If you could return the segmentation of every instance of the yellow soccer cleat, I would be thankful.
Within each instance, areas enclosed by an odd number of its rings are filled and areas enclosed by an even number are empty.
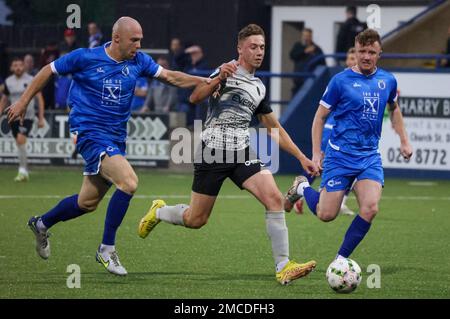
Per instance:
[[[161,220],[156,217],[156,210],[161,207],[166,206],[166,203],[162,200],[153,200],[152,205],[147,213],[141,220],[139,224],[138,233],[141,238],[146,238],[148,235],[160,221]]]
[[[316,267],[316,261],[310,261],[303,264],[300,264],[294,261],[289,261],[282,270],[276,273],[276,278],[279,283],[283,285],[287,285],[294,280],[298,279],[307,275]]]

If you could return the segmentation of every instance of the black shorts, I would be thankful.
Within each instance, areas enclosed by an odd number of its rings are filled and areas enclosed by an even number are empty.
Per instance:
[[[23,125],[20,125],[20,121],[16,121],[12,122],[10,126],[11,128],[12,133],[15,139],[19,133],[24,135],[28,137],[28,136],[31,131],[33,124],[33,120],[29,119],[25,119],[23,122]]]
[[[224,181],[228,176],[239,188],[243,189],[242,185],[246,180],[260,171],[263,165],[254,152],[249,147],[239,151],[228,151],[209,148],[203,144],[198,149],[194,161],[194,177],[192,190],[197,193],[213,196],[217,196]]]

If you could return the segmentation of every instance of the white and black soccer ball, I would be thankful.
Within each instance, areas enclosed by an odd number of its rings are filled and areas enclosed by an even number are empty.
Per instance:
[[[353,260],[349,258],[337,258],[330,264],[327,270],[326,275],[327,280],[331,288],[338,293],[349,293],[353,291],[358,287],[362,280],[361,269],[359,265]]]

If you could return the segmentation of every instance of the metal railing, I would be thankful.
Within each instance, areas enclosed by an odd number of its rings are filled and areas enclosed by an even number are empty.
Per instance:
[[[426,59],[431,60],[435,60],[436,64],[436,68],[442,68],[441,61],[445,59],[450,59],[450,54],[444,55],[446,54],[426,54],[404,53],[383,53],[381,56],[381,60],[386,59],[417,59],[421,60]],[[333,54],[325,54],[316,56],[308,62],[305,68],[308,70],[313,65],[323,58],[330,58],[341,59],[346,57],[346,53],[337,53]]]

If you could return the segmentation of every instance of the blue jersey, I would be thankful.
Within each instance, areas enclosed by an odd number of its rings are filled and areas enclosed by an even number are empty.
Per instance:
[[[330,139],[331,133],[335,124],[335,121],[332,113],[331,112],[328,116],[323,128],[321,146],[321,151],[325,152],[326,148],[327,148],[329,139]]]
[[[69,117],[70,130],[75,133],[102,139],[107,139],[122,142],[126,140],[127,132],[127,122],[130,116],[130,108],[134,93],[136,79],[142,76],[149,77],[158,77],[162,69],[151,57],[139,51],[133,59],[119,62],[114,60],[107,54],[106,49],[111,43],[107,43],[103,46],[90,49],[77,49],[51,63],[53,72],[62,75],[73,74],[73,81],[69,93],[68,104],[71,109]]]
[[[335,122],[329,142],[329,145],[336,150],[355,155],[370,155],[378,152],[378,145],[381,134],[384,111],[387,104],[395,102],[397,98],[397,85],[396,80],[392,74],[379,68],[375,72],[367,76],[356,72],[351,69],[347,69],[339,73],[332,78],[320,102],[319,103],[330,110]]]

